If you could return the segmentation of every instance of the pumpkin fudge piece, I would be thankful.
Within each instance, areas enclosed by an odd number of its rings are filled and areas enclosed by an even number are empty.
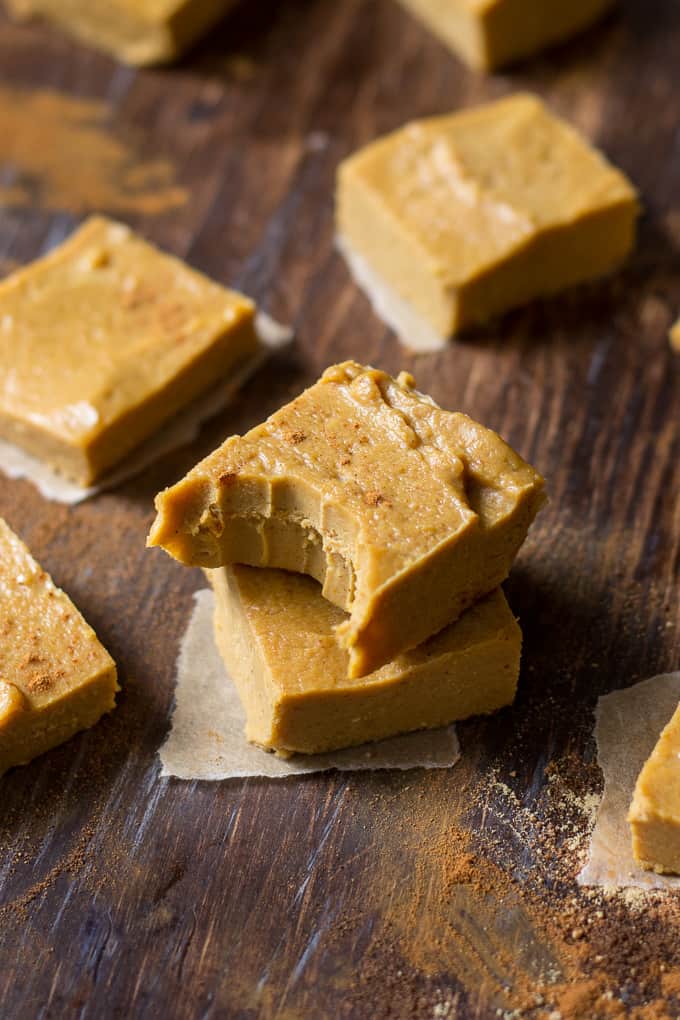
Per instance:
[[[86,43],[106,51],[122,62],[139,66],[169,62],[177,58],[195,42],[234,5],[235,0],[105,0],[6,0],[9,12],[18,19],[37,17],[50,19]]]
[[[673,326],[670,332],[670,339],[671,347],[676,351],[680,352],[680,320]]]
[[[662,732],[658,742],[638,777],[628,817],[632,832],[633,855],[642,868],[660,873],[680,874],[680,704],[677,709],[671,720]]]
[[[16,444],[84,486],[96,480],[173,415],[219,381],[256,350],[253,304],[247,298],[221,287],[179,261],[153,248],[121,224],[94,216],[56,250],[0,282],[0,437]]]
[[[0,775],[13,766],[24,764],[94,724],[115,706],[115,693],[118,689],[115,664],[66,594],[58,589],[31,556],[26,547],[0,517],[0,700]]]
[[[336,637],[349,653],[349,674],[354,678],[367,674],[442,629],[505,578],[532,521],[544,500],[543,479],[494,433],[462,414],[445,411],[414,389],[414,380],[404,372],[396,380],[381,371],[348,362],[328,369],[316,384],[243,437],[232,437],[156,500],[158,514],[148,540],[186,564],[212,568],[231,563],[276,567],[309,574],[323,584],[323,596],[352,615],[336,627]]]
[[[469,716],[493,712],[513,701],[517,685],[522,634],[500,589],[496,589],[438,634],[362,679],[348,679],[348,654],[335,641],[334,633],[345,615],[322,596],[318,583],[300,574],[241,566],[206,571],[216,594],[215,629],[219,649],[246,711],[246,737],[253,742],[283,754],[326,752],[419,729],[438,727]]]
[[[423,21],[445,44],[472,66],[484,70],[492,70],[531,55],[549,46],[567,39],[592,24],[614,5],[614,0],[570,0],[566,3],[543,0],[400,0],[401,4]]]
[[[414,122],[368,145],[340,165],[337,178],[336,219],[338,242],[358,283],[365,289],[380,315],[409,347],[433,349],[464,328],[485,321],[517,305],[607,273],[620,263],[633,246],[638,203],[631,183],[572,128],[550,112],[537,97],[519,94],[478,108]]]

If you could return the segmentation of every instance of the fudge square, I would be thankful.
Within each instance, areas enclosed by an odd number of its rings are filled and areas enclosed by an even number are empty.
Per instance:
[[[634,858],[643,868],[660,873],[680,874],[680,704],[672,718],[661,734],[660,738],[638,777],[628,818],[631,827]]]
[[[416,390],[413,379],[403,372],[396,380],[381,371],[348,362],[327,369],[318,382],[243,437],[231,437],[179,482],[156,497],[157,514],[148,544],[162,547],[182,563],[212,568],[234,563],[281,568],[308,574],[323,584],[323,596],[351,614],[335,630],[337,640],[349,653],[349,676],[356,678],[372,671],[441,630],[505,578],[535,516],[544,501],[543,478],[494,433],[460,413],[446,412]]]
[[[5,0],[8,11],[17,19],[38,17],[50,19],[86,43],[102,49],[123,62],[139,66],[169,62],[177,58],[196,41],[234,5],[235,0],[105,0]]]
[[[670,343],[672,348],[680,353],[680,320],[678,320],[672,328],[670,332]]]
[[[403,6],[420,19],[448,46],[473,66],[485,70],[492,70],[533,54],[548,46],[566,39],[586,28],[613,6],[614,0],[569,0],[565,2],[552,2],[548,0],[400,0]]]
[[[336,220],[338,243],[357,279],[393,328],[409,346],[435,347],[465,327],[484,322],[510,308],[607,273],[623,260],[633,246],[638,203],[630,181],[563,121],[552,114],[538,98],[521,93],[484,106],[449,115],[414,122],[370,144],[340,164],[337,181]]]
[[[220,380],[257,349],[253,305],[247,298],[221,287],[173,257],[165,255],[135,235],[126,226],[95,216],[52,252],[0,282],[0,437],[25,449],[71,479],[85,485],[95,481],[174,414]]]
[[[235,683],[246,713],[246,737],[255,743],[283,754],[318,753],[356,745],[419,729],[438,727],[469,716],[493,712],[513,701],[517,685],[522,635],[501,590],[497,588],[433,638],[361,679],[348,680],[347,652],[338,646],[333,633],[344,617],[342,611],[323,598],[318,583],[306,576],[278,570],[235,566],[206,571],[216,594],[215,627],[216,640],[227,669]]]
[[[0,518],[0,726],[0,775],[13,766],[24,764],[94,724],[115,706],[115,694],[118,689],[115,663],[67,596],[57,588],[5,522]]]

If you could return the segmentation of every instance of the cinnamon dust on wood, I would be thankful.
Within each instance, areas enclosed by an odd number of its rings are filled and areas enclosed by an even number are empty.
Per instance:
[[[598,798],[596,768],[568,756],[550,769],[537,807],[526,808],[519,791],[494,774],[463,792],[454,818],[443,816],[424,786],[422,796],[411,800],[400,830],[401,847],[386,832],[384,846],[374,843],[387,889],[390,871],[396,864],[401,874],[385,903],[385,891],[376,894],[376,922],[347,997],[347,1017],[370,1015],[373,1020],[412,1020],[466,1016],[507,1020],[678,1020],[680,1016],[680,897],[660,891],[623,890],[611,892],[577,886],[576,876],[584,860]],[[377,797],[371,807],[377,818],[394,819],[390,798]],[[340,941],[352,931],[353,918],[347,915],[335,928]],[[532,862],[526,869],[520,861],[523,844],[531,847]],[[509,847],[508,828],[517,836],[515,848]],[[504,828],[490,814],[503,815]]]

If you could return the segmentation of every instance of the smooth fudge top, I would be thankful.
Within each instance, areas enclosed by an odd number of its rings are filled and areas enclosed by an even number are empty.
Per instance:
[[[531,241],[539,232],[577,221],[607,207],[638,203],[632,184],[568,124],[550,112],[539,98],[522,93],[463,112],[416,121],[370,144],[340,164],[341,181],[368,189],[409,233],[444,284],[456,287],[478,276]]]
[[[254,305],[246,298],[222,287],[143,241],[124,225],[94,216],[53,252],[0,282],[0,413],[49,432],[69,442],[84,442],[142,402],[189,366],[225,332],[254,317]]]
[[[461,413],[445,411],[415,389],[413,379],[403,372],[396,380],[384,372],[350,361],[327,369],[318,382],[243,437],[233,436],[178,483],[156,497],[158,515],[150,536],[150,544],[160,545],[182,562],[210,567],[223,565],[219,545],[223,517],[285,514],[304,522],[319,518],[341,552],[346,549],[358,568],[357,586],[378,588],[459,532],[476,523],[486,529],[510,514],[529,491],[542,499],[543,478],[496,434]]]

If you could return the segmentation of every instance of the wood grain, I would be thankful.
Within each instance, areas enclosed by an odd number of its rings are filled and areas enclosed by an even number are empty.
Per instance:
[[[571,880],[556,882],[554,861],[534,825],[547,819],[548,771],[576,761],[580,784],[597,793],[591,713],[598,694],[677,666],[680,659],[680,358],[669,350],[666,331],[680,308],[680,9],[675,2],[632,0],[587,35],[505,75],[484,78],[465,69],[391,0],[291,0],[244,5],[177,69],[133,73],[45,28],[0,23],[0,87],[99,101],[106,106],[98,131],[121,142],[132,161],[167,160],[187,202],[156,214],[130,209],[130,224],[218,279],[240,287],[298,330],[295,348],[270,362],[195,443],[114,492],[70,510],[44,502],[29,484],[0,480],[0,511],[84,612],[119,663],[124,685],[118,710],[97,728],[3,780],[0,820],[0,1016],[9,1018],[116,1017],[286,1018],[493,1017],[519,1003],[518,971],[538,988],[541,973],[568,974],[567,939],[548,940],[522,897],[525,887],[559,917],[561,906],[583,896]],[[450,773],[318,775],[293,782],[235,781],[216,785],[159,780],[156,753],[169,724],[176,650],[200,576],[143,547],[155,493],[229,433],[246,429],[302,388],[332,361],[352,356],[393,371],[406,367],[443,406],[464,410],[502,434],[547,475],[551,497],[506,588],[526,634],[518,703],[494,718],[460,726],[463,762]],[[599,144],[637,182],[645,208],[636,255],[617,277],[517,312],[443,353],[413,359],[399,347],[352,284],[332,244],[332,187],[337,161],[361,143],[412,118],[502,95],[520,87],[537,91]],[[32,200],[0,207],[0,267],[23,263],[63,237],[81,216],[78,159],[74,159],[73,194],[53,209],[45,181],[32,181]],[[431,853],[453,827],[470,833],[479,856],[519,884],[502,896],[467,881],[445,890],[441,855]],[[600,948],[631,1010],[651,995],[629,972],[636,958]],[[671,925],[659,935],[659,956],[677,968],[680,928]],[[0,141],[0,185],[20,179],[22,168],[5,160]],[[604,905],[603,926],[621,917],[621,905]]]

